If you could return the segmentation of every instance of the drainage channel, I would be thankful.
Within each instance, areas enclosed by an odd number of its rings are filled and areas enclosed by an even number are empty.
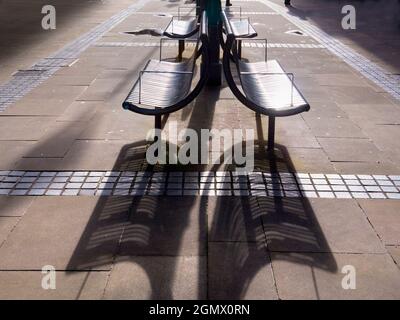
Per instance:
[[[328,34],[310,23],[292,15],[288,14],[284,8],[267,0],[258,0],[277,12],[307,34],[323,45],[332,53],[340,58],[350,66],[394,97],[395,99],[400,100],[400,82],[398,77],[390,75],[390,72],[379,66]]]
[[[139,1],[118,13],[64,47],[53,55],[39,61],[27,70],[21,70],[14,74],[10,81],[0,86],[0,112],[4,111],[8,106],[16,102],[53,75],[57,71],[61,68],[71,65],[76,60],[79,55],[106,33],[129,16],[144,6],[149,0],[139,0]]]
[[[256,172],[240,175],[236,172],[223,171],[183,172],[154,172],[132,171],[0,171],[0,195],[21,196],[119,196],[123,195],[140,196],[148,195],[163,196],[248,196],[271,197],[292,197],[342,199],[350,198],[359,199],[395,199],[400,200],[400,175],[377,175],[293,173],[287,172],[276,173]]]

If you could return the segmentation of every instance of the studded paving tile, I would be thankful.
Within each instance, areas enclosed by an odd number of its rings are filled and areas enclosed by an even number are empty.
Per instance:
[[[119,195],[159,195],[182,196],[189,195],[212,196],[239,196],[244,194],[257,196],[282,197],[337,198],[374,199],[391,199],[400,200],[400,175],[379,175],[299,173],[282,172],[278,173],[260,172],[253,172],[243,175],[236,172],[223,171],[185,172],[156,172],[134,171],[0,171],[0,195],[24,196],[29,195],[41,196],[60,195],[64,196],[77,195],[94,195],[98,196]]]

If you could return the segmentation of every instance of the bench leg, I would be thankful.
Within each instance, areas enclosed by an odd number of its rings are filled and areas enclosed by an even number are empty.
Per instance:
[[[182,61],[182,58],[185,47],[185,41],[183,40],[179,40],[179,48],[178,57],[179,61]]]
[[[155,129],[161,129],[162,125],[162,120],[161,115],[156,115],[155,118]]]
[[[275,130],[275,117],[270,116],[268,119],[269,119],[268,132],[268,144],[267,149],[268,151],[272,151],[274,150]]]
[[[156,115],[155,118],[155,129],[160,129],[161,131],[162,123],[162,116],[160,115]],[[156,150],[154,155],[157,157],[158,157],[159,153],[158,154],[158,150]],[[153,140],[155,142],[159,141],[158,140],[158,137],[156,140],[156,135]]]
[[[238,56],[240,60],[242,57],[242,40],[238,40],[237,46],[238,44],[238,50],[237,48],[238,52]]]

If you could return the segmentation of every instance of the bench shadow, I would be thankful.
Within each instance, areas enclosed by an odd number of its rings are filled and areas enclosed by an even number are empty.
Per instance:
[[[337,265],[319,223],[307,198],[296,196],[284,196],[281,190],[275,190],[275,196],[257,196],[217,197],[217,203],[214,210],[209,235],[208,275],[209,279],[208,295],[209,299],[238,299],[251,298],[255,299],[274,298],[274,289],[270,288],[263,293],[259,291],[257,296],[247,295],[251,287],[258,286],[256,282],[260,280],[268,283],[268,275],[272,274],[271,262],[283,260],[292,263],[306,265],[312,269],[321,269],[333,273],[337,271]],[[256,115],[257,140],[255,142],[255,172],[262,172],[271,176],[271,179],[288,179],[284,176],[278,177],[278,172],[287,172],[296,173],[286,148],[276,143],[274,154],[266,151],[267,142],[264,138],[261,117]],[[216,165],[212,170],[219,171],[225,171],[223,167]],[[314,288],[319,299],[317,286],[314,282]],[[318,256],[314,253],[325,253]]]
[[[127,262],[134,264],[145,272],[147,280],[151,288],[149,292],[138,293],[136,288],[132,287],[132,294],[134,298],[168,299],[174,299],[172,291],[174,280],[177,276],[177,269],[182,267],[178,260],[194,259],[200,274],[192,275],[198,278],[199,288],[194,286],[191,298],[206,298],[206,280],[205,263],[207,236],[206,202],[200,202],[197,196],[159,196],[147,194],[142,196],[104,196],[100,197],[90,219],[68,264],[67,270],[110,270],[111,265]],[[147,164],[145,155],[148,142],[144,140],[125,145],[121,150],[112,171],[140,171],[153,174],[151,189],[162,180],[162,173],[178,171],[201,171],[201,166],[195,165],[182,167],[178,165],[161,165],[151,166]],[[191,114],[187,114],[186,108],[180,111],[185,119],[189,117],[189,127],[193,128],[210,127],[214,112],[208,112],[206,116],[200,116],[204,111],[204,103],[209,107],[213,107],[218,99],[217,89],[206,89],[207,93],[203,93],[195,100]],[[164,128],[169,117],[163,116],[162,128]],[[106,292],[106,298],[125,298],[118,295],[108,296]],[[161,174],[158,178],[154,180],[156,173]],[[194,224],[195,232],[189,229]],[[125,281],[136,281],[132,278]]]
[[[105,291],[105,298],[182,299],[244,299],[255,282],[271,273],[271,261],[283,260],[333,272],[337,271],[337,265],[311,206],[307,199],[299,197],[281,197],[278,191],[275,197],[252,196],[162,196],[152,195],[134,196],[118,195],[100,197],[86,228],[68,264],[67,270],[109,270],[113,267],[109,281],[114,289]],[[146,140],[124,145],[112,170],[117,171],[145,171],[157,178],[151,183],[160,184],[164,172],[185,171],[202,171],[206,167],[198,166],[173,167],[169,166],[148,166],[145,160]],[[261,117],[256,117],[255,171],[262,171],[274,177],[277,172],[295,172],[285,147],[277,144],[274,156],[266,152],[266,143],[263,133]],[[204,114],[204,100],[197,99],[190,121],[194,128],[211,127],[213,115],[206,116],[204,121],[198,121],[199,112]],[[150,287],[143,287],[143,280],[138,275],[118,271],[118,266],[128,262],[128,269],[142,270]],[[267,293],[275,290],[272,283],[264,282],[265,290],[254,298],[274,298]],[[210,171],[235,170],[233,165],[215,164]],[[129,294],[119,291],[119,286],[129,288]],[[316,252],[323,252],[323,255],[315,255]]]

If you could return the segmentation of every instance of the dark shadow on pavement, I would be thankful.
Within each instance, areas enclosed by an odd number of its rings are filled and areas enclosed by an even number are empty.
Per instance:
[[[367,59],[380,61],[394,69],[397,73],[400,72],[400,59],[398,59],[400,51],[400,1],[396,0],[353,0],[349,1],[311,0],[297,0],[292,2],[292,6],[287,6],[289,14],[298,17],[303,20],[307,20],[318,27],[329,35],[337,38],[341,41],[347,43],[352,43],[369,53]],[[346,5],[350,5],[354,6],[356,15],[356,30],[344,30],[342,27],[342,20],[347,13],[342,15],[342,8]]]
[[[271,260],[281,259],[333,272],[338,269],[319,224],[307,199],[296,197],[282,197],[277,189],[275,197],[248,196],[199,196],[123,196],[101,197],[68,265],[68,270],[97,269],[109,269],[112,264],[127,261],[140,266],[145,271],[151,287],[151,299],[174,299],[174,282],[177,276],[177,262],[180,257],[198,257],[197,298],[220,299],[242,299],[256,275],[265,268],[270,268]],[[262,169],[256,165],[256,171],[260,170],[271,175],[271,179],[283,179],[277,175],[277,169],[284,164],[291,167],[286,150],[283,146],[276,145],[276,156],[265,153],[265,141],[260,127],[261,119],[256,120],[258,135],[256,142],[256,163],[263,163]],[[154,172],[152,177],[157,177],[157,172],[174,172],[167,168],[150,168],[145,163],[145,142],[141,141],[124,147],[113,170]],[[225,166],[216,164],[211,171],[225,171]],[[325,252],[324,258],[316,259],[312,252]],[[132,299],[141,288],[132,288]],[[156,178],[153,183],[161,184],[162,178]],[[186,167],[190,171],[194,168]],[[265,288],[266,292],[272,288]]]

